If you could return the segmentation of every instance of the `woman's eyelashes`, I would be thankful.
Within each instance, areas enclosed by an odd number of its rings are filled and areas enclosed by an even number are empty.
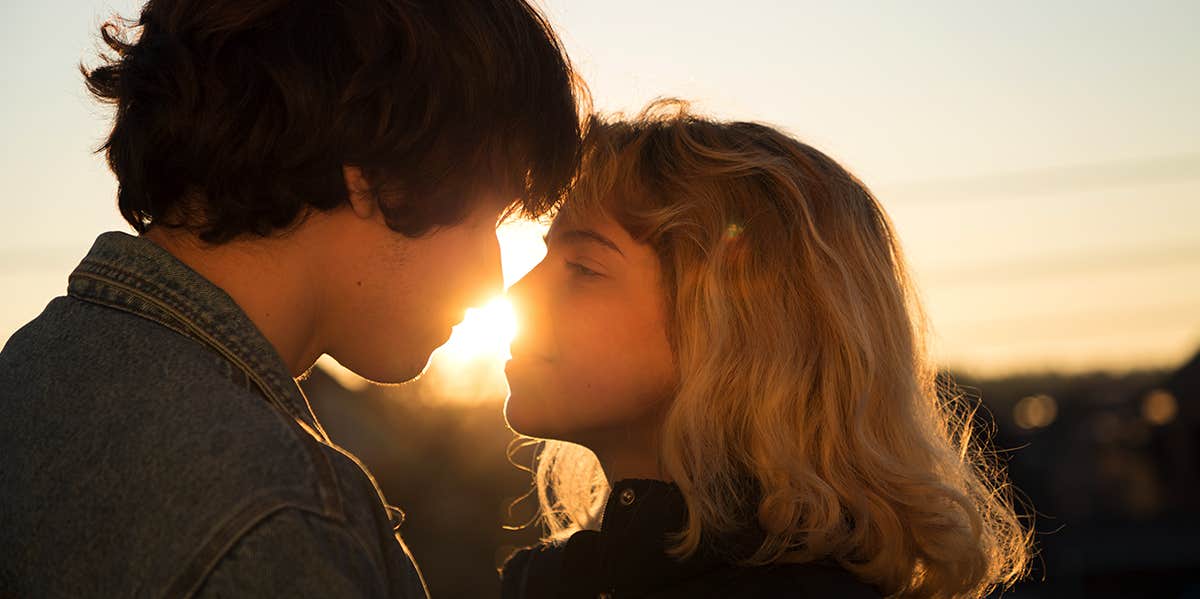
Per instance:
[[[591,269],[577,262],[567,261],[563,261],[568,270],[574,275],[589,278],[603,276],[600,272]]]

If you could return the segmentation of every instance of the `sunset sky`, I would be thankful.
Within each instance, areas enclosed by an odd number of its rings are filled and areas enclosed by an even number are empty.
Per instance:
[[[542,4],[592,91],[597,110],[634,111],[656,96],[681,96],[709,115],[775,124],[836,157],[870,185],[898,226],[934,323],[936,355],[946,364],[984,375],[1019,370],[1125,368],[1175,365],[1200,348],[1200,41],[1200,3],[1194,2],[809,2],[655,2],[552,0]],[[115,181],[93,149],[107,132],[108,110],[88,100],[75,64],[94,55],[97,24],[116,11],[133,17],[140,2],[50,1],[6,5],[2,28],[4,101],[0,117],[0,178],[5,184],[0,216],[0,343],[65,288],[66,276],[102,230],[129,230],[115,211]],[[537,227],[518,226],[503,235],[509,283],[537,260],[541,246]]]

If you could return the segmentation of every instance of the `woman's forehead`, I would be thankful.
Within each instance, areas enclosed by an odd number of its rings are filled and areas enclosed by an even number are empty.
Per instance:
[[[643,245],[636,240],[626,228],[607,211],[595,209],[586,210],[561,210],[552,223],[546,237],[548,242],[570,239],[589,238],[607,240],[620,252],[627,254],[636,246]]]
[[[603,224],[614,222],[605,206],[600,202],[593,200],[576,197],[567,199],[557,213],[551,225],[551,230]]]

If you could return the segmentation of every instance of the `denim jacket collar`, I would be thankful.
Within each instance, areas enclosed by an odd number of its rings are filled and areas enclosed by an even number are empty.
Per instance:
[[[153,242],[121,232],[108,232],[100,235],[87,255],[69,277],[68,294],[77,299],[118,309],[156,322],[206,345],[225,358],[249,380],[276,409],[291,417],[310,434],[324,442],[330,441],[312,411],[309,403],[276,350],[228,294]]]

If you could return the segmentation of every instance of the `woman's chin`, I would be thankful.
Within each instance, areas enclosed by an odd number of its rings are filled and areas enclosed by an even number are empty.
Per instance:
[[[525,436],[534,436],[531,431],[536,428],[531,421],[530,415],[526,411],[522,409],[522,402],[518,399],[514,400],[514,396],[511,390],[512,385],[510,381],[510,393],[506,399],[503,412],[506,423],[509,428],[516,433]]]
[[[538,409],[534,402],[511,390],[504,407],[504,416],[508,427],[516,433],[526,437],[543,438],[555,438],[555,431],[546,418],[543,410]]]

